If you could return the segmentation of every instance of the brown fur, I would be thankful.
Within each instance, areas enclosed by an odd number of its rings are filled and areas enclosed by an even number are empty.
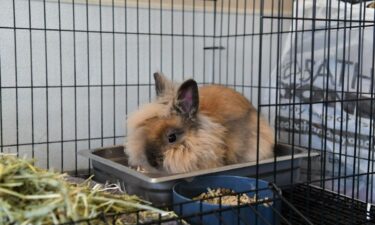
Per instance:
[[[159,95],[155,101],[144,106],[130,116],[128,122],[129,132],[126,144],[126,152],[129,157],[129,164],[142,166],[151,171],[155,171],[171,173],[179,173],[222,166],[228,164],[255,161],[257,157],[257,111],[245,97],[232,89],[221,86],[207,86],[199,88],[199,107],[196,113],[191,115],[182,114],[178,105],[181,99],[175,99],[179,92],[178,87],[160,75],[155,75],[156,82],[160,82],[158,87],[163,87],[164,91],[157,90]],[[260,117],[259,150],[259,160],[273,157],[274,135],[272,130],[264,119]],[[168,143],[168,133],[181,133],[175,143]],[[152,162],[156,165],[151,166]]]

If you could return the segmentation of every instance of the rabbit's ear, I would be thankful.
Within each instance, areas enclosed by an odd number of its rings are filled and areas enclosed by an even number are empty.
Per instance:
[[[195,117],[199,107],[199,99],[198,86],[195,80],[190,79],[186,81],[179,87],[177,94],[177,98],[176,107],[179,112],[185,117],[191,118]]]
[[[155,88],[156,94],[158,97],[163,95],[165,92],[168,87],[169,89],[171,85],[169,80],[161,73],[157,72],[155,72],[154,75],[155,84]]]

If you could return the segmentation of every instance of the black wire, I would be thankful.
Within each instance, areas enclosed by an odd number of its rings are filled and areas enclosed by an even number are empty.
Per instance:
[[[281,19],[288,20],[308,20],[317,22],[318,21],[325,22],[329,21],[334,22],[341,22],[348,23],[346,22],[353,23],[367,23],[374,24],[375,22],[375,21],[368,20],[364,20],[358,19],[359,20],[348,19],[350,20],[344,19],[336,19],[328,18],[330,19],[324,18],[319,18],[315,17],[311,18],[305,17],[293,17],[283,16],[279,18]],[[262,17],[266,19],[271,18],[278,19],[278,17],[266,16]],[[327,30],[327,27],[324,27],[324,30]],[[313,6],[313,8],[316,8],[318,6]],[[351,8],[353,7],[351,4]]]
[[[344,132],[346,140],[348,137],[348,123],[349,113],[346,113],[346,120],[347,118],[345,125],[345,132]],[[350,30],[354,27],[352,27],[352,21],[351,23],[353,8],[351,4],[350,6],[350,13],[349,26]],[[345,169],[344,172],[344,176],[348,176],[347,175],[348,161],[346,156],[344,160],[344,165]],[[347,192],[347,179],[344,179],[344,193],[346,196]],[[352,37],[351,32],[349,32],[348,42],[348,46],[352,46],[351,45],[351,39],[352,41],[351,35]],[[351,53],[351,48],[349,47],[347,57],[348,57],[348,61],[350,61]],[[347,76],[347,85],[346,89],[349,90],[349,76]],[[348,147],[345,145],[344,147],[346,152],[348,151]],[[347,74],[349,74],[349,68],[347,71]],[[357,89],[356,91],[358,91]]]
[[[18,88],[17,88],[15,90],[15,98],[16,116],[15,114],[16,120],[16,146],[17,156],[19,156],[19,146],[18,148],[19,140],[19,99]],[[14,53],[15,73],[15,84],[16,88],[18,85],[18,63],[17,58],[18,60],[17,53],[17,34],[16,30],[13,31],[14,45]],[[13,18],[14,28],[16,25],[16,15],[15,0],[13,0]]]
[[[140,82],[140,53],[139,55],[140,49],[139,45],[140,47],[139,35],[136,36],[137,46],[136,45],[137,49],[136,57],[137,61],[137,84],[141,83]],[[136,8],[136,31],[138,35],[139,33],[140,28],[139,21],[139,1],[137,1]],[[137,85],[137,105],[139,108],[140,104],[140,86]]]
[[[48,57],[47,40],[47,35],[46,22],[47,24],[46,17],[46,0],[43,1],[43,5],[44,31],[44,47],[45,67],[45,82],[47,87],[49,85],[48,78]],[[45,89],[46,99],[46,139],[48,143],[49,141],[49,93],[48,88]],[[47,163],[47,169],[49,169],[50,164],[49,166],[50,161],[49,156],[50,156],[49,149],[49,144],[47,144],[46,147],[46,151],[47,155],[46,159]]]
[[[237,83],[237,48],[238,30],[238,4],[239,0],[236,0],[236,4],[235,19],[235,24],[234,22],[235,28],[234,47],[233,68],[234,66],[233,77],[234,79],[233,84],[236,85]]]
[[[182,60],[181,58],[182,62],[181,64],[182,66],[182,80],[185,80],[185,0],[182,0],[182,19],[181,23],[182,29]]]
[[[174,36],[172,36],[171,39],[171,76],[173,82],[175,77],[174,74]],[[170,20],[171,24],[171,33],[174,34],[174,5],[174,1],[171,1],[171,22]]]
[[[218,37],[219,39],[219,46],[222,46],[223,27],[223,15],[224,1],[221,1],[221,5],[220,20],[220,36]],[[219,51],[219,59],[220,61],[219,66],[220,64],[218,74],[219,78],[218,80],[219,84],[223,84],[222,77],[222,66],[220,65],[224,65],[223,61],[222,60],[222,51]]]
[[[260,176],[259,162],[260,158],[260,152],[259,154],[260,148],[260,115],[261,109],[260,104],[262,103],[261,100],[262,90],[260,87],[262,84],[262,75],[263,69],[262,71],[263,53],[263,38],[262,34],[259,38],[258,49],[259,47],[258,60],[258,87],[257,106],[258,104],[257,111],[257,122],[256,129],[257,133],[256,138],[257,138],[256,145],[256,165],[255,170],[256,172],[255,177],[257,181],[259,180]],[[263,21],[264,11],[264,3],[262,0],[260,3],[260,17],[259,28],[259,32],[261,35],[263,31],[264,19]],[[258,196],[259,183],[257,182],[256,183],[255,188],[256,190],[255,195]],[[256,225],[258,224],[258,220],[256,220]],[[258,208],[256,205],[256,210],[258,210]]]
[[[368,157],[369,160],[367,170],[367,172],[374,171],[374,163],[370,163],[370,162],[374,162],[374,151],[372,142],[373,140],[373,118],[373,114],[372,112],[370,115],[369,142]],[[371,109],[371,112],[375,111],[374,110],[374,104],[373,100],[374,94],[374,80],[375,72],[374,74],[375,68],[375,35],[373,35],[373,39],[372,46],[373,44],[372,51],[372,63],[371,68],[373,68],[372,70],[370,87],[371,101],[370,105]],[[368,185],[366,189],[366,202],[372,202],[374,201],[373,196],[373,192],[374,188],[373,185],[374,183],[373,176],[371,176],[371,180],[369,175],[367,175],[367,185]],[[373,28],[373,34],[375,34],[375,25]],[[375,12],[374,14],[374,22],[375,20]],[[370,170],[370,164],[372,165]],[[369,189],[369,184],[371,184]],[[369,192],[370,189],[370,194]]]
[[[73,137],[73,139],[69,139],[52,141],[44,141],[34,142],[34,145],[42,145],[40,146],[46,145],[57,144],[66,143],[70,143],[70,142],[74,144],[75,141],[79,142],[88,141],[93,141],[102,139],[106,140],[113,139],[122,138],[125,136],[121,135],[117,135],[119,136],[105,136],[102,138],[101,136],[97,137],[85,138],[78,138],[76,141]],[[17,144],[15,143],[11,144],[4,144],[2,147],[6,148],[17,147]],[[27,142],[23,143],[19,143],[18,146],[27,146],[32,145],[32,142]]]
[[[196,12],[195,6],[196,4],[196,0],[193,0],[193,22],[192,20],[193,37],[192,35],[193,39],[192,54],[192,58],[193,66],[192,64],[193,70],[193,79],[195,79],[196,75],[195,58],[195,53],[196,51],[195,52],[196,43],[195,45],[196,39],[196,35],[195,37],[196,30],[195,32],[196,25],[195,27],[196,18],[196,14],[195,16]]]
[[[359,113],[358,106],[358,101],[356,101],[356,106],[355,121],[354,134],[355,132],[354,141],[354,150],[353,157],[354,155],[352,171],[353,176],[356,170],[357,160],[356,160],[358,148],[357,147],[357,142],[358,138],[357,134],[358,130],[359,132],[361,131],[360,127],[360,123],[358,129]],[[358,52],[357,50],[358,58],[358,64],[360,64],[361,60],[361,49],[360,49],[363,39],[361,31],[361,28],[359,28],[358,36]],[[355,192],[354,190],[356,186],[354,176],[352,178],[352,192],[351,196],[353,200],[355,197]],[[359,99],[360,83],[361,83],[358,78],[357,82],[356,91],[357,91],[356,95],[356,99]],[[359,16],[360,19],[362,15],[362,7],[360,7]],[[361,66],[358,70],[358,77],[360,77],[361,73]],[[356,75],[355,73],[354,76]]]
[[[278,19],[278,28],[277,33],[278,39],[277,46],[278,52],[277,56],[276,75],[277,73],[276,82],[276,97],[275,106],[276,104],[275,110],[276,114],[275,119],[275,128],[280,127],[280,125],[278,122],[278,118],[280,117],[281,113],[281,107],[278,107],[278,103],[281,97],[279,91],[282,87],[281,83],[279,82],[281,79],[281,68],[282,60],[281,58],[283,53],[280,48],[280,47],[283,42],[283,37],[281,33],[283,29],[284,20]],[[279,0],[278,8],[278,16],[279,16],[284,14],[284,10],[282,10],[284,7],[284,0]],[[279,138],[276,138],[281,136],[281,129],[276,129],[275,132],[275,143],[276,145],[278,139]]]
[[[163,49],[163,19],[162,14],[163,16],[162,6],[162,2],[164,1],[160,0],[160,29],[159,27],[160,31],[160,36],[161,34],[160,39],[160,69],[162,73],[163,71],[163,53],[162,55]]]
[[[253,78],[255,73],[254,70],[254,49],[254,35],[252,35],[251,38],[251,51],[250,49],[251,55],[250,66],[251,70],[250,74],[250,85],[252,86],[254,85]],[[252,5],[253,10],[252,11],[252,26],[251,34],[254,34],[255,32],[255,17],[256,13],[255,12],[256,4],[256,0],[253,0]],[[250,88],[250,101],[254,102],[253,101],[253,88]]]
[[[103,31],[102,33],[103,30],[102,25],[103,27],[102,18],[102,0],[99,0],[99,25],[100,31],[99,35],[100,39],[100,49],[99,47],[100,55],[100,127],[101,137],[104,137],[104,113],[103,92],[103,48],[103,36],[102,38]],[[101,142],[101,146],[104,146],[104,141],[102,138]]]
[[[229,85],[229,58],[230,48],[231,50],[229,43],[229,38],[227,38],[227,44],[226,49],[227,47],[226,62],[226,74],[225,85]],[[230,24],[231,26],[230,19],[230,14],[231,4],[231,0],[229,0],[228,3],[228,16],[227,14],[228,19],[227,23],[227,27],[228,37],[230,34]]]
[[[245,62],[246,64],[245,58],[246,42],[246,38],[244,35],[242,43],[242,85],[243,83],[241,92],[246,96],[245,93]],[[245,0],[244,5],[244,14],[243,19],[244,17],[243,26],[243,34],[246,34],[246,23],[248,11],[247,13],[247,0]]]
[[[151,43],[152,36],[149,36],[148,41],[149,49],[148,53],[149,55],[148,59],[149,65],[149,97],[149,101],[151,101],[152,92],[151,88],[152,84],[152,69],[151,67],[152,63],[151,59],[152,51]],[[148,32],[151,33],[151,0],[149,0],[148,3]]]
[[[279,135],[277,131],[279,131],[282,129],[277,129],[275,128],[280,127],[280,124],[278,124],[278,116],[280,112],[279,111],[278,102],[280,97],[279,96],[279,89],[281,85],[279,83],[280,78],[279,78],[281,59],[280,53],[281,54],[280,48],[281,36],[280,34],[277,35],[276,54],[276,70],[275,74],[276,78],[275,84],[276,83],[275,89],[276,87],[275,94],[275,104],[276,106],[274,107],[275,111],[275,115],[274,122],[275,120],[274,131],[275,129],[274,142],[276,146],[278,142],[278,135]],[[274,155],[273,174],[273,182],[277,184],[277,178],[276,171],[277,167],[275,162],[277,157],[275,153]],[[283,2],[283,0],[279,0],[277,8],[278,8],[278,16],[280,16],[281,8],[281,4],[279,3]],[[280,31],[281,27],[281,21],[279,18],[277,21],[277,31]]]
[[[58,13],[59,33],[59,60],[60,66],[59,70],[60,82],[60,116],[60,140],[64,140],[64,130],[63,103],[63,73],[62,54],[62,42],[61,23],[61,0],[59,0],[58,3]],[[60,145],[61,163],[61,167],[60,165],[61,171],[64,171],[64,146],[62,141]],[[46,88],[50,88],[48,84],[46,84]],[[37,87],[32,87],[33,90],[37,89],[35,88]]]
[[[112,58],[113,64],[112,62],[113,76],[113,85],[117,84],[116,83],[116,36],[113,32],[112,37]],[[113,135],[116,136],[116,92],[116,86],[114,86],[112,90],[113,90],[112,94],[113,98],[112,105],[113,103],[113,121],[112,119],[113,127]],[[112,0],[112,31],[115,32],[115,12],[114,7],[115,9],[114,3],[115,5],[114,0]],[[116,143],[116,139],[113,140],[113,145],[117,144]]]
[[[312,117],[313,110],[312,109],[313,106],[312,101],[312,96],[310,93],[309,100],[309,122],[308,141],[308,160],[309,158],[308,165],[308,171],[312,171],[311,155],[312,143]],[[311,61],[314,62],[315,37],[315,33],[314,31],[316,27],[315,20],[312,20],[312,30],[311,51]],[[316,19],[316,6],[317,8],[316,0],[313,1],[312,17]],[[310,79],[310,90],[314,89],[313,88],[313,79]],[[314,65],[312,62],[311,69],[311,74],[314,74]],[[311,180],[311,175],[307,178]]]
[[[335,71],[334,80],[337,81],[337,77],[338,57],[338,45],[339,35],[338,37],[339,31],[336,31],[335,52],[335,60],[334,58],[335,66]],[[337,108],[337,104],[335,104],[333,110],[333,114],[335,119],[333,125],[333,129],[336,134],[336,118],[337,114],[336,112]],[[336,167],[341,166],[336,164],[335,166],[335,159],[334,162],[332,164],[331,171],[332,169],[332,174],[335,174],[336,172]],[[332,149],[334,153],[336,150],[336,141],[335,139],[332,143]],[[337,85],[334,85],[334,92],[337,93]],[[337,13],[337,17],[339,20],[340,16],[340,9]],[[332,189],[334,189],[335,185],[333,180],[331,184],[332,185]],[[340,3],[338,0],[338,5],[335,7],[340,8]],[[329,22],[329,23],[331,27],[331,22]],[[329,66],[329,63],[328,64]]]
[[[214,10],[213,8],[213,34],[214,38],[212,38],[212,46],[214,47],[216,46],[216,38],[217,14],[217,3],[215,0],[213,3]],[[216,50],[215,48],[212,51],[212,70],[211,81],[210,83],[214,84],[216,80],[215,77],[215,70],[216,54]],[[206,47],[205,45],[204,47]]]
[[[340,125],[340,129],[339,152],[339,159],[340,163],[343,162],[342,158],[343,144],[342,146],[343,131],[343,127],[344,123],[342,119]],[[348,30],[344,29],[343,33],[343,45],[342,47],[343,51],[343,55],[342,57],[345,61],[346,57],[345,58],[346,50],[346,35],[347,31]],[[341,102],[341,106],[340,104],[341,110],[340,117],[343,118],[344,118],[344,109],[343,111],[344,106],[344,102]],[[346,82],[342,81],[341,88],[341,96],[344,96],[344,89],[345,91],[344,83]],[[344,19],[348,18],[347,17],[347,4],[345,4],[344,9]],[[341,77],[344,75],[345,71],[345,64],[342,64],[341,73]],[[341,193],[341,179],[339,179],[338,182],[338,192]],[[341,168],[342,166],[341,165],[338,169],[338,174],[340,177],[341,173]],[[344,171],[344,175],[346,172],[346,168]]]
[[[75,140],[77,140],[77,69],[76,50],[76,32],[73,32],[73,51],[74,79],[74,121],[74,134]],[[77,177],[78,173],[78,148],[77,143],[79,142],[75,141],[74,144],[75,159],[74,163],[75,167],[75,174]],[[73,0],[72,3],[73,23],[73,30],[75,30],[75,0]]]
[[[339,35],[339,31],[336,31],[336,36],[335,53],[335,75],[334,80],[337,81],[338,61],[338,45]],[[340,162],[338,166],[337,165],[337,163],[335,166],[336,156],[334,153],[336,152],[336,141],[338,140],[333,140],[333,144],[332,148],[333,152],[333,157],[334,161],[331,168],[332,170],[332,174],[336,174],[336,170],[335,172],[336,167],[340,167]],[[336,132],[336,118],[337,114],[336,112],[338,104],[336,104],[334,105],[333,114],[335,119],[333,125],[333,130],[335,134]],[[339,182],[336,189],[339,189],[340,181],[340,179],[336,179],[331,181],[332,189],[336,188],[335,187],[335,181]],[[338,85],[334,85],[334,92],[338,93],[337,88]],[[341,11],[340,9],[337,13],[337,17],[339,20],[340,16],[340,11]],[[340,1],[338,1],[338,5],[335,7],[340,8]]]
[[[128,79],[128,51],[128,42],[127,35],[125,35],[125,63],[124,61],[125,67],[125,71],[124,75],[125,77],[125,85],[126,83],[125,90],[125,115],[128,115],[128,86],[129,88]],[[128,15],[127,8],[128,10],[127,4],[127,0],[125,0],[124,11],[125,15],[124,18],[125,32],[129,31],[128,30],[128,28],[127,24],[128,20],[127,15]],[[125,135],[129,134],[128,133],[128,128],[129,127],[125,126]]]
[[[203,38],[203,35],[197,34],[186,34],[183,36],[177,33],[173,34],[167,33],[156,33],[138,32],[140,33],[134,32],[108,31],[104,30],[100,32],[96,30],[78,30],[77,28],[74,32],[79,33],[87,33],[87,32],[95,34],[115,34],[130,35],[128,36],[135,35],[155,36],[166,37],[182,37]],[[46,29],[34,27],[31,30],[36,31],[54,31],[59,32],[57,31],[68,32],[73,32],[71,29],[61,29],[61,30],[54,28],[46,28]],[[30,30],[30,28],[28,27],[18,27],[0,26],[0,29],[19,30]],[[226,35],[215,36],[211,35],[206,35],[206,38],[225,38],[236,37],[234,34],[228,34]],[[279,34],[285,34],[299,32],[304,32],[313,31],[312,29],[308,30],[301,30],[289,31],[291,30],[280,31]],[[375,26],[368,21],[365,25],[351,25],[350,28],[369,27]],[[237,37],[247,36],[259,36],[262,34],[255,32],[244,34],[238,34]],[[349,28],[342,25],[342,27],[338,26],[339,27],[331,27],[332,30],[336,29],[339,30]],[[263,32],[262,36],[278,34],[276,32]],[[323,27],[324,28],[315,28],[314,31],[322,31],[327,29]],[[276,19],[278,18],[264,18],[265,19]],[[278,19],[284,20],[282,17]],[[304,19],[299,19],[302,20]]]
[[[203,1],[203,47],[206,47],[206,1]],[[206,52],[204,51],[202,52],[203,56],[203,67],[202,69],[203,83],[209,83],[206,80]]]
[[[321,141],[320,145],[322,150],[321,165],[321,169],[322,173],[321,174],[322,180],[325,180],[326,172],[325,174],[326,168],[326,162],[328,149],[326,148],[327,144],[326,145],[327,139],[327,135],[323,135],[325,136],[320,139]],[[329,56],[327,52],[328,51],[327,44],[327,32],[329,35],[331,30],[327,29],[324,31],[323,44],[323,61],[325,62]],[[327,128],[327,122],[326,124],[327,118],[327,105],[323,105],[321,112],[321,126]],[[328,99],[329,79],[328,80],[329,77],[327,73],[327,76],[323,80],[323,84],[322,84],[324,92],[325,92],[324,100]],[[323,16],[327,17],[329,7],[325,7],[325,15]],[[320,186],[324,189],[326,188],[325,186],[325,182],[321,182]],[[329,21],[324,21],[324,28],[327,28],[327,22]],[[326,0],[325,4],[328,5],[328,0]]]
[[[303,62],[303,58],[304,46],[304,32],[302,32],[301,37],[301,47],[300,62]],[[305,14],[306,12],[305,10],[306,6],[306,2],[307,1],[303,0],[302,7],[302,18],[306,18]],[[302,23],[302,30],[305,30],[305,20],[303,20]],[[298,141],[300,143],[302,143],[302,136],[300,133]],[[300,83],[302,86],[302,73],[300,73]],[[299,118],[301,121],[302,117],[302,113],[299,113]]]
[[[272,67],[274,66],[273,59],[274,58],[272,52],[273,54],[273,35],[270,35],[269,38],[270,39],[269,46],[269,64],[268,71],[269,69],[268,76],[268,86],[271,87],[272,87]],[[270,87],[268,90],[268,101],[271,102],[272,97],[272,93]],[[271,107],[268,107],[268,122],[272,121],[271,120]],[[271,3],[271,14],[273,17],[274,11],[274,0],[272,0]],[[274,20],[270,20],[271,25],[270,26],[270,32],[273,32],[274,28]]]
[[[86,54],[87,60],[87,99],[88,103],[87,110],[87,121],[88,121],[87,125],[88,147],[90,150],[91,148],[91,111],[90,113],[91,105],[91,100],[90,75],[90,37],[89,33],[90,32],[86,32],[86,38],[87,46],[86,44],[87,50]],[[89,29],[89,8],[88,1],[90,0],[86,0],[86,30],[88,31]],[[89,174],[91,174],[91,161],[89,158],[88,162]],[[61,143],[61,149],[63,145]]]
[[[30,27],[29,34],[29,42],[30,50],[29,48],[30,54],[30,78],[31,76],[30,83],[31,87],[35,86],[34,85],[33,68],[33,48],[32,46],[33,40],[32,29],[31,31],[32,24],[31,17],[32,19],[31,12],[31,0],[28,0],[28,9],[29,29]],[[31,102],[31,137],[32,141],[31,150],[32,154],[31,157],[34,158],[35,154],[35,147],[33,143],[35,142],[35,138],[34,117],[34,90],[33,88],[29,91],[31,92],[30,96]],[[0,117],[1,119],[1,111],[2,105],[0,101]],[[1,85],[1,70],[0,72],[0,87]],[[2,134],[2,130],[0,126],[0,130]],[[0,95],[0,100],[1,102],[1,93]],[[3,144],[2,140],[0,144]],[[2,124],[1,120],[0,124]]]
[[[298,33],[294,33],[293,38],[292,40],[291,38],[291,46],[293,46],[293,50],[294,54],[293,54],[291,54],[291,58],[294,55],[293,60],[293,69],[291,73],[293,74],[293,82],[292,80],[293,93],[296,93],[297,79],[297,52],[298,44],[297,46],[298,40]],[[292,130],[291,135],[291,141],[290,139],[292,153],[291,154],[291,159],[290,164],[291,164],[290,168],[294,168],[294,164],[295,146],[295,129],[290,129]],[[296,115],[296,110],[289,110],[289,112],[292,111],[292,123],[290,123],[291,127],[295,127]],[[290,183],[294,183],[294,172],[295,171],[291,170],[290,177]],[[292,30],[294,29],[298,30],[298,22],[299,21],[295,20],[294,27],[292,23]],[[298,18],[299,1],[296,1],[296,15]],[[295,103],[296,101],[296,96],[297,95],[293,94],[292,102]],[[289,119],[290,117],[290,112],[289,114]]]

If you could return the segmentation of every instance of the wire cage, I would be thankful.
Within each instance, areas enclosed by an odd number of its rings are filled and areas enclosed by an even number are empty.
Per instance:
[[[271,188],[274,194],[272,198],[247,205],[236,205],[228,207],[220,204],[217,209],[209,210],[203,210],[193,213],[175,215],[171,217],[162,214],[158,214],[148,218],[142,217],[142,211],[137,211],[118,214],[104,214],[94,218],[70,222],[65,224],[115,224],[120,221],[124,221],[130,224],[374,224],[374,206],[368,208],[367,204],[362,202],[357,201],[344,196],[315,187],[303,184],[299,184],[282,192],[276,185],[271,184]],[[202,200],[192,200],[181,203],[168,206],[170,208],[177,208],[176,212],[181,211],[190,204],[196,204],[202,206]],[[265,216],[258,207],[265,204],[272,216]],[[256,216],[257,220],[251,220],[247,214],[252,213]],[[236,193],[235,195],[238,199],[242,193]],[[232,216],[231,220],[226,220],[227,215]],[[229,195],[220,195],[220,199]],[[306,192],[309,197],[307,201],[306,197]]]
[[[179,82],[189,78],[195,79],[199,85],[220,84],[233,88],[248,98],[275,130],[275,143],[290,145],[290,170],[287,177],[288,185],[279,184],[277,174],[278,167],[275,157],[272,171],[267,177],[276,196],[269,201],[280,202],[281,210],[271,207],[280,224],[374,224],[375,183],[374,176],[374,106],[375,22],[374,4],[368,1],[313,0],[112,0],[1,0],[0,5],[0,152],[27,156],[37,159],[37,166],[68,172],[74,176],[84,176],[92,173],[91,161],[77,153],[81,150],[123,144],[127,136],[126,117],[141,105],[155,98],[153,72],[161,71],[172,80]],[[183,223],[187,216],[165,219],[161,214],[154,220],[140,221],[138,212],[125,214],[135,216],[137,224],[150,224]],[[257,204],[243,206],[239,205],[210,212],[201,212],[190,217],[202,218],[205,214],[219,217],[227,210],[237,212],[246,207],[257,213]],[[116,224],[114,219],[123,215],[105,215],[69,224]],[[305,148],[306,156],[298,168],[293,164],[297,148]],[[254,177],[260,178],[259,164]],[[237,224],[247,224],[238,216]]]

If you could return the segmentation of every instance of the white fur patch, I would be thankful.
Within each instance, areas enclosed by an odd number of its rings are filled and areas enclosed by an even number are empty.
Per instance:
[[[172,107],[174,103],[174,99],[177,94],[176,85],[170,82],[166,82],[166,89],[164,90],[164,94],[152,102],[142,106],[136,111],[130,114],[127,121],[127,125],[129,130],[135,129],[137,127],[142,123],[147,120],[154,117],[167,117],[170,115]]]
[[[150,104],[146,104],[141,107],[140,107],[138,111],[132,113],[129,117],[127,123],[128,121],[128,127],[131,131],[137,127],[142,123],[151,118],[156,117],[166,117],[171,114],[170,113],[170,105],[166,105],[157,103],[148,103]]]

